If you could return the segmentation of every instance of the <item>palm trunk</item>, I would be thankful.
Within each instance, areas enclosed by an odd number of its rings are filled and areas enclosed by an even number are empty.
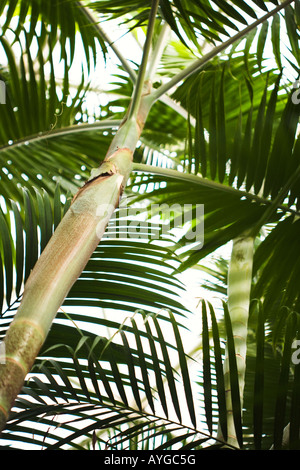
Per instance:
[[[26,284],[21,304],[4,340],[5,357],[0,368],[0,430],[4,427],[10,410],[16,397],[22,388],[25,377],[30,370],[37,355],[46,337],[53,320],[66,295],[82,271],[98,243],[115,208],[118,204],[122,190],[131,169],[132,151],[126,148],[122,148],[111,155],[108,160],[98,170],[98,175],[94,177],[78,192],[65,216],[57,228],[30,275]]]
[[[0,376],[0,432],[4,428],[11,408],[22,387],[26,376],[30,370],[48,333],[51,324],[70,289],[81,273],[98,244],[115,209],[118,205],[124,187],[131,172],[133,153],[141,133],[146,116],[149,111],[149,107],[144,105],[143,96],[135,119],[125,120],[114,138],[104,161],[99,168],[93,170],[90,178],[75,196],[69,209],[54,233],[31,273],[26,283],[22,300],[19,308],[4,340],[5,357],[1,357]],[[149,93],[149,86],[145,93]]]
[[[29,372],[45,340],[52,322],[70,289],[81,273],[98,244],[115,209],[119,205],[119,201],[132,169],[133,152],[134,152],[153,102],[146,99],[151,91],[151,82],[146,79],[146,70],[152,39],[159,0],[153,0],[150,13],[147,33],[142,60],[130,106],[124,121],[113,139],[103,163],[91,173],[91,177],[75,196],[69,209],[54,233],[27,280],[21,304],[4,340],[5,357],[1,357],[0,378],[0,433],[4,428],[10,411],[17,396],[22,388],[26,376]]]
[[[245,379],[246,359],[247,337],[250,296],[252,277],[254,238],[250,236],[236,238],[233,243],[228,275],[228,308],[231,322],[234,341],[236,359],[239,381],[239,386],[241,409],[242,411]],[[230,378],[229,361],[226,353],[224,364],[224,369],[227,411],[227,430],[228,434],[227,443],[239,448],[233,416],[233,411],[231,395]]]

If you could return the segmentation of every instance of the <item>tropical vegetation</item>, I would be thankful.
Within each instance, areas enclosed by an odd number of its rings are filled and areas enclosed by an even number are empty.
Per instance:
[[[230,0],[86,0],[0,0],[0,122],[0,300],[1,304],[0,331],[0,442],[3,449],[199,450],[206,449],[299,449],[300,409],[300,249],[300,142],[299,137],[300,1]]]

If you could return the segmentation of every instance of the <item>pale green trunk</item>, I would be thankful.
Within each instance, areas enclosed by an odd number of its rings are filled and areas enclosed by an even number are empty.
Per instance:
[[[21,304],[4,340],[5,357],[0,358],[0,429],[3,429],[10,410],[17,395],[22,387],[24,380],[32,365],[47,335],[55,316],[65,297],[74,283],[81,273],[104,233],[107,224],[112,214],[119,202],[123,187],[131,168],[132,152],[128,149],[120,149],[92,175],[92,179],[78,192],[65,216],[60,223],[31,273],[26,284]],[[119,167],[116,163],[118,159],[122,161],[123,169],[127,172],[121,172]]]
[[[0,433],[4,428],[11,408],[22,387],[26,376],[30,370],[43,344],[57,312],[75,281],[77,280],[98,244],[115,209],[119,204],[120,198],[132,169],[133,154],[139,139],[152,103],[146,100],[151,91],[151,81],[145,80],[146,68],[159,0],[153,0],[142,61],[130,107],[124,120],[113,139],[102,164],[91,172],[90,178],[74,197],[71,205],[36,264],[26,283],[21,304],[4,340],[5,357],[0,357]]]
[[[31,273],[25,285],[23,297],[19,308],[4,340],[5,357],[0,357],[0,431],[4,428],[10,411],[16,398],[22,387],[26,376],[30,370],[45,340],[52,322],[70,289],[81,273],[98,244],[115,209],[119,204],[120,198],[132,169],[133,154],[149,109],[141,102],[136,119],[125,120],[113,140],[103,163],[97,168],[92,170],[90,178],[74,197],[71,206],[58,226]],[[149,83],[143,93],[148,94],[150,87]]]
[[[228,308],[231,321],[235,347],[236,358],[239,380],[239,385],[241,409],[243,405],[243,397],[245,380],[247,337],[250,297],[252,278],[253,257],[254,247],[254,238],[245,236],[235,239],[233,243],[228,275]],[[224,368],[226,395],[228,436],[227,443],[239,447],[237,439],[235,427],[233,419],[230,381],[229,362],[226,348],[226,354],[224,362]]]

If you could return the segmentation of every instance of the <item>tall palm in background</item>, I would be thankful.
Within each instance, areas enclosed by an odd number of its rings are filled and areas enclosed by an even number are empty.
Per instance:
[[[5,103],[1,104],[1,177],[0,252],[1,326],[0,405],[3,447],[132,449],[196,449],[226,445],[232,448],[299,448],[299,370],[297,348],[299,336],[299,167],[300,151],[298,131],[300,105],[297,84],[300,62],[299,36],[300,2],[212,0],[110,1],[79,2],[69,1],[18,0],[1,2],[1,79],[5,84]],[[193,210],[186,233],[165,230],[165,218],[145,219],[152,206],[204,207],[204,221]],[[184,299],[183,273],[202,273],[203,285],[199,287],[197,308],[191,312]],[[123,197],[133,210],[144,214],[144,225],[136,218],[125,218],[118,200],[125,186]],[[129,60],[121,49],[123,37],[132,40],[140,55]],[[104,93],[98,78],[112,62],[115,66]],[[191,232],[204,227],[203,243],[191,246]],[[219,258],[220,249],[232,242],[231,256]],[[106,34],[115,27],[119,42]],[[150,226],[153,238],[142,231]]]

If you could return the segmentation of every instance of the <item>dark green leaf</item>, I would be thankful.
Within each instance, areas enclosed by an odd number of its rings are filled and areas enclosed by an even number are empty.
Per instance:
[[[275,410],[274,429],[274,449],[277,450],[282,448],[283,432],[285,425],[285,418],[287,395],[288,391],[289,375],[291,356],[291,351],[293,339],[295,338],[296,320],[296,315],[292,313],[289,317],[286,330],[284,345],[280,375],[278,386],[276,406]]]
[[[206,419],[207,425],[210,433],[212,433],[212,424],[213,426],[212,417],[212,388],[211,375],[210,352],[209,338],[208,321],[207,314],[206,305],[204,301],[202,301],[202,337],[203,359],[203,377],[204,399],[205,405]]]
[[[241,401],[239,385],[239,377],[236,360],[236,355],[234,343],[234,339],[233,335],[231,322],[229,313],[227,305],[223,301],[225,323],[226,327],[227,341],[227,349],[229,365],[230,377],[230,388],[232,407],[233,418],[234,422],[237,439],[240,447],[242,447],[243,443],[242,431],[241,406]]]

